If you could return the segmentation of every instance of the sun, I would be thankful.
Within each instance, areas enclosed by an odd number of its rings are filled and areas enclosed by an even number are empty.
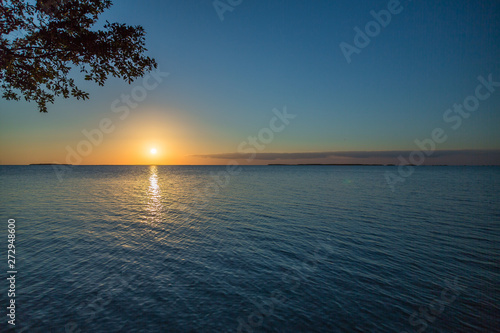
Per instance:
[[[151,154],[155,155],[157,153],[157,149],[156,148],[152,148],[150,151]]]

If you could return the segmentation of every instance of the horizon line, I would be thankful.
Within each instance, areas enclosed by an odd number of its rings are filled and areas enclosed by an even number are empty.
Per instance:
[[[385,166],[389,167],[408,166],[447,166],[500,166],[500,164],[424,164],[419,165],[413,164],[400,164],[368,163],[288,163],[290,164],[282,163],[269,163],[267,164],[238,164],[235,166]],[[61,167],[65,166],[69,167],[88,166],[212,166],[214,167],[227,166],[227,164],[65,164],[43,163],[33,163],[29,164],[0,164],[0,166],[59,166]]]

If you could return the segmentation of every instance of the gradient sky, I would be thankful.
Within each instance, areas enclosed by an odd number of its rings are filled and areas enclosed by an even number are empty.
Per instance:
[[[456,103],[461,104],[481,84],[476,77],[492,75],[493,81],[500,82],[500,1],[493,0],[401,1],[402,11],[363,48],[347,62],[339,46],[343,41],[354,46],[355,27],[364,28],[373,18],[369,12],[387,9],[388,1],[244,1],[225,13],[222,22],[211,1],[115,1],[101,19],[144,26],[148,53],[158,61],[160,71],[170,73],[123,119],[111,109],[113,102],[142,84],[142,78],[130,84],[111,78],[103,88],[82,80],[79,72],[72,73],[82,89],[90,93],[90,100],[58,99],[49,108],[48,114],[39,113],[34,103],[0,100],[0,164],[57,163],[90,164],[225,164],[240,147],[248,148],[248,136],[254,136],[267,127],[274,116],[273,108],[297,116],[262,147],[261,155],[249,161],[249,153],[240,162],[252,164],[285,163],[385,163],[418,148],[413,141],[428,139],[435,128],[442,128],[448,139],[435,145],[442,152],[429,156],[425,163],[500,163],[500,86],[455,130],[443,118],[443,114]],[[84,152],[82,130],[94,130],[104,118],[109,118],[114,129],[103,135],[101,142],[91,145],[88,155],[68,158],[68,147],[77,153],[78,144]],[[154,146],[159,151],[155,156],[149,152]],[[327,152],[350,152],[335,155]]]

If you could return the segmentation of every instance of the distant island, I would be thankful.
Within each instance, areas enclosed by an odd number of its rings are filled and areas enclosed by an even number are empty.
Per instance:
[[[395,166],[395,164],[323,164],[317,163],[319,164],[267,164],[270,166]]]
[[[412,166],[417,167],[418,165],[412,164],[399,165],[393,164],[323,164],[317,163],[319,164],[266,164],[269,166]],[[455,165],[441,164],[431,164],[427,165],[420,165],[421,166],[455,166]],[[491,166],[489,165],[473,165],[476,166]],[[466,165],[456,165],[457,166],[468,166]]]

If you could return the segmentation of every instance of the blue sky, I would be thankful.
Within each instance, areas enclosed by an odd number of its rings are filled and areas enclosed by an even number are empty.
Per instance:
[[[500,149],[500,88],[480,104],[479,108],[454,131],[442,120],[445,111],[474,93],[480,75],[500,82],[500,3],[496,1],[402,1],[400,14],[392,15],[391,22],[348,62],[338,46],[342,42],[353,44],[355,26],[363,29],[373,18],[369,12],[387,9],[389,1],[243,1],[220,19],[211,1],[118,1],[103,15],[102,19],[143,26],[147,33],[148,54],[156,59],[161,70],[171,73],[137,108],[133,117],[117,125],[116,129],[82,164],[114,163],[100,157],[114,151],[122,157],[124,148],[118,142],[131,131],[148,132],[148,125],[154,131],[182,129],[178,135],[160,135],[149,140],[166,140],[171,154],[160,163],[217,163],[210,158],[189,160],[188,156],[233,153],[241,142],[267,125],[273,116],[272,108],[284,108],[298,116],[264,148],[267,153],[295,153],[299,152],[415,150],[414,140],[428,138],[435,127],[445,128],[449,138],[436,149]],[[133,86],[112,78],[102,87],[76,79],[91,96],[90,101],[60,100],[49,106],[49,114],[39,114],[34,104],[0,100],[1,164],[41,162],[44,158],[64,162],[67,146],[76,145],[82,138],[81,129],[90,128],[110,111],[110,104],[123,93],[129,93]],[[138,119],[153,119],[151,125],[145,121],[137,129]]]

